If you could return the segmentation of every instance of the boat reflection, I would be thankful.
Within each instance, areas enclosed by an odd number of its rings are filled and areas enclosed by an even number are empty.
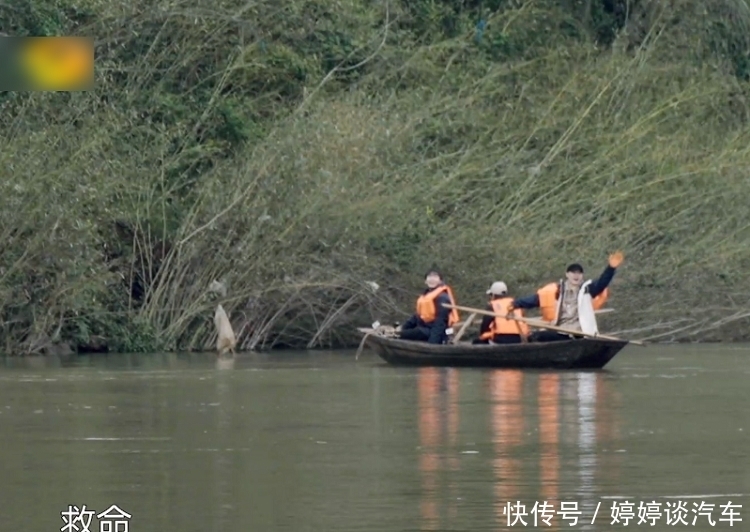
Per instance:
[[[420,445],[419,466],[422,478],[422,498],[420,506],[422,521],[424,530],[437,530],[439,523],[438,496],[437,491],[437,478],[439,471],[439,449],[441,425],[439,402],[440,386],[440,369],[427,367],[419,369],[418,377],[419,409],[419,425]]]
[[[420,454],[419,465],[422,478],[422,499],[420,507],[424,530],[436,530],[440,523],[440,513],[439,502],[442,498],[439,489],[438,478],[443,467],[452,472],[458,471],[459,467],[458,451],[459,409],[458,405],[459,395],[459,371],[454,369],[420,368],[418,374]],[[454,518],[457,514],[456,502],[458,498],[456,482],[450,481],[448,485],[448,497],[447,512],[449,518]],[[442,437],[445,430],[447,438]]]
[[[558,374],[544,374],[539,376],[538,392],[539,433],[540,453],[539,461],[540,471],[540,494],[542,501],[548,501],[553,508],[559,509],[560,458],[559,439],[559,410],[560,378]],[[555,521],[550,522],[556,525]]]
[[[456,473],[459,469],[459,455],[458,442],[459,420],[459,373],[457,369],[452,368],[447,370],[447,393],[448,403],[447,407],[448,421],[448,440],[449,450],[447,458],[448,468],[452,473],[449,479],[449,492],[448,517],[451,519],[455,518],[457,514],[458,487],[456,481]]]
[[[418,373],[421,498],[421,521],[423,530],[436,530],[447,526],[447,521],[455,522],[457,511],[456,502],[463,496],[455,480],[459,471],[460,419],[465,418],[470,429],[472,420],[486,416],[484,409],[489,407],[489,432],[483,441],[491,441],[492,455],[487,465],[491,467],[492,483],[492,508],[498,530],[507,530],[524,525],[512,515],[508,521],[508,504],[524,503],[527,515],[523,516],[526,526],[557,530],[570,527],[570,521],[563,521],[555,514],[548,525],[532,512],[535,503],[545,503],[556,513],[561,501],[576,502],[585,515],[592,515],[602,488],[616,484],[618,473],[614,443],[618,437],[617,399],[612,381],[601,373],[535,373],[518,370],[489,370],[484,373],[486,400],[467,403],[462,412],[459,408],[459,369],[419,368]],[[585,529],[588,523],[582,518],[576,526]],[[472,435],[472,440],[481,446],[482,442]],[[481,479],[471,478],[472,484]]]
[[[494,506],[498,524],[513,525],[513,520],[508,521],[508,503],[514,505],[520,494],[520,484],[522,463],[515,449],[524,442],[523,393],[524,375],[521,370],[497,370],[489,373],[489,389],[491,405],[491,425],[494,456],[492,463],[495,478],[494,489]],[[523,526],[519,520],[518,525]]]
[[[597,463],[596,432],[596,401],[597,395],[595,374],[587,373],[578,375],[577,379],[578,405],[578,456],[579,488],[577,494],[579,509],[587,515],[593,515],[596,505],[596,489],[595,480]],[[582,528],[589,528],[584,525]]]

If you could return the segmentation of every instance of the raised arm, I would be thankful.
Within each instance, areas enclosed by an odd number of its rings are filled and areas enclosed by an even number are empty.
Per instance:
[[[617,269],[607,265],[601,275],[589,285],[589,293],[593,299],[604,291],[608,286],[612,280]]]
[[[618,251],[609,256],[608,260],[608,264],[599,278],[592,282],[589,288],[589,294],[593,298],[599,295],[608,287],[614,276],[617,268],[622,262],[624,258],[622,252]]]

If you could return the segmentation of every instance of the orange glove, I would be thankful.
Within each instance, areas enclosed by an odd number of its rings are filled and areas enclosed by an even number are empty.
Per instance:
[[[613,268],[617,268],[622,262],[624,258],[623,253],[620,251],[616,251],[616,252],[610,255],[608,259],[609,266]]]

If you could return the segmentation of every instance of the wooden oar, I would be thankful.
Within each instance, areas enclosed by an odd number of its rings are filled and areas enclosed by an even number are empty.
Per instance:
[[[521,325],[521,320],[517,320],[515,321],[518,332],[521,339],[521,343],[525,344],[528,343],[528,339],[527,335],[523,332],[520,323]]]
[[[580,331],[554,326],[543,320],[531,318],[520,318],[515,316],[498,314],[485,310],[476,309],[469,307],[455,306],[456,309],[478,313],[480,314],[514,320],[524,322],[532,326],[539,328],[549,329],[576,335],[593,337],[593,335],[588,335]],[[598,334],[597,338],[606,338],[603,336]],[[450,308],[452,306],[448,304],[443,305]],[[613,337],[608,337],[611,339],[616,339]]]
[[[477,315],[476,313],[472,313],[468,318],[463,324],[457,333],[450,343],[457,344],[460,339],[476,317]]]
[[[443,304],[444,307],[470,312],[478,314],[492,316],[526,322],[528,324],[535,327],[551,330],[567,334],[592,338],[606,339],[616,341],[626,341],[638,345],[645,345],[643,342],[635,340],[626,340],[611,336],[598,334],[598,335],[587,334],[579,331],[551,325],[543,321],[526,318],[522,318],[510,315],[502,315],[489,311],[467,307],[447,304]]]

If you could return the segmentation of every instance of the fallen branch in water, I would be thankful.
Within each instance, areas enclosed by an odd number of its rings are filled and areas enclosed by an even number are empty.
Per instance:
[[[644,338],[644,340],[651,340],[659,338],[672,337],[669,341],[675,341],[678,337],[678,333],[686,333],[681,337],[689,337],[698,335],[715,330],[740,320],[750,318],[750,312],[746,309],[741,309],[728,316],[717,319],[706,318],[702,319],[694,318],[683,318],[664,323],[660,323],[639,329],[635,329],[630,331],[639,331],[662,329],[681,323],[684,325]]]
[[[363,328],[358,328],[359,331],[365,333],[364,337],[360,343],[355,356],[355,360],[357,361],[364,347],[367,338],[372,335],[388,337],[396,337],[396,328],[392,326],[378,324],[371,329]]]
[[[723,327],[731,323],[750,317],[750,312],[745,310],[739,311],[731,315],[714,321],[702,328],[696,328],[687,335],[692,336],[703,333]],[[708,321],[709,320],[705,320],[704,323]]]
[[[355,360],[359,360],[358,359],[364,347],[366,340],[374,333],[370,332],[369,332],[365,334],[360,343],[356,353]]]
[[[651,340],[657,338],[661,338],[672,335],[673,336],[678,333],[692,328],[695,326],[695,322],[691,322],[691,323],[683,327],[665,332],[660,334],[651,336],[644,339],[644,341]]]
[[[661,322],[643,327],[617,330],[612,332],[613,335],[625,335],[636,334],[670,327],[689,321],[692,325],[695,321],[688,318],[682,318],[666,322]]]

